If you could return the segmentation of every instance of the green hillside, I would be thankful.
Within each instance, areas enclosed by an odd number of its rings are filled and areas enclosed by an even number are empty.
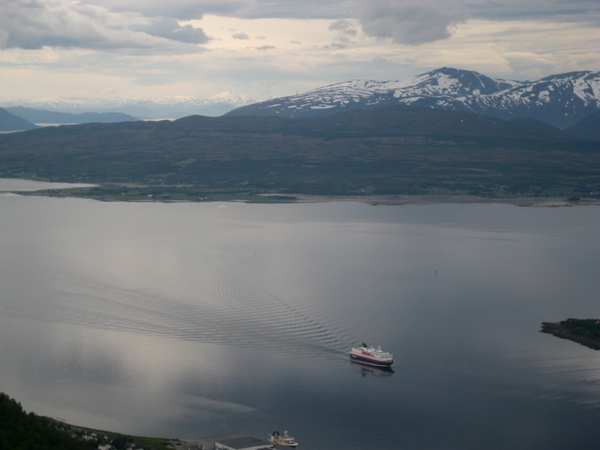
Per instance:
[[[132,122],[52,127],[0,136],[0,176],[78,182],[142,184],[141,196],[173,195],[183,189],[166,189],[166,186],[184,185],[189,198],[226,192],[335,195],[436,194],[467,194],[483,196],[537,195],[542,196],[590,196],[600,191],[600,143],[578,139],[554,130],[467,113],[401,106],[368,111],[358,110],[322,118],[286,119],[275,117],[188,117],[172,122]]]

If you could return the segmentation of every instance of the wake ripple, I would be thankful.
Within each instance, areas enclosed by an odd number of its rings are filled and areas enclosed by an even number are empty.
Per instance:
[[[146,290],[128,289],[98,280],[59,276],[56,284],[62,287],[54,300],[36,305],[36,310],[19,310],[15,307],[7,312],[14,315],[37,316],[42,319],[112,330],[121,330],[158,335],[179,339],[251,348],[261,348],[284,352],[309,353],[328,358],[339,357],[354,340],[332,320],[324,316],[317,308],[308,306],[305,301],[292,295],[275,293],[249,277],[237,266],[230,266],[214,257],[189,254],[184,259],[186,264],[178,264],[173,261],[164,262],[170,269],[167,277]]]

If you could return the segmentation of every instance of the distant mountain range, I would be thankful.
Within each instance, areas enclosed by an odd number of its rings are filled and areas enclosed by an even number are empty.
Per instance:
[[[73,114],[92,113],[123,113],[141,119],[175,119],[196,114],[210,116],[220,116],[235,108],[255,102],[250,96],[232,94],[227,91],[208,98],[204,98],[188,96],[160,97],[141,99],[107,99],[60,98],[55,100],[23,102],[1,102],[0,107],[10,110],[15,107],[23,107],[29,109],[42,110]],[[19,111],[12,110],[14,114],[19,114]]]
[[[136,117],[122,113],[117,113],[105,112],[107,113],[92,112],[76,114],[34,109],[19,106],[5,108],[5,110],[14,115],[22,118],[32,123],[40,125],[45,124],[69,124],[96,123],[107,123],[127,121],[133,121],[140,120]]]
[[[372,109],[401,104],[440,109],[470,112],[505,119],[530,117],[562,129],[573,125],[584,118],[600,110],[600,72],[583,71],[550,76],[534,81],[516,81],[493,79],[477,72],[450,68],[441,68],[408,79],[395,81],[351,80],[319,88],[302,94],[270,100],[244,106],[229,112],[228,115],[278,116],[292,118],[326,116],[350,109]]]
[[[241,116],[275,116],[293,118],[326,116],[351,109],[373,109],[402,104],[438,109],[470,112],[505,119],[532,118],[561,129],[567,129],[583,119],[600,110],[600,72],[582,71],[550,76],[534,81],[515,81],[491,78],[477,72],[450,68],[440,68],[408,79],[393,81],[351,80],[326,86],[301,94],[256,103],[248,96],[225,92],[208,98],[186,96],[149,98],[140,100],[124,99],[61,99],[45,101],[0,104],[9,112],[37,124],[108,122],[141,119],[175,119],[193,115],[218,116],[222,115]],[[591,138],[596,134],[583,131]],[[70,115],[52,115],[51,112]]]

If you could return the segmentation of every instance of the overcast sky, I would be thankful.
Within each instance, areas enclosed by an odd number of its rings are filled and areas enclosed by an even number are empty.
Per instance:
[[[336,82],[357,78],[384,81],[406,78],[443,66],[474,70],[493,77],[524,80],[578,70],[600,70],[600,0],[145,0],[0,0],[0,102],[23,100],[44,100],[62,97],[97,98],[139,98],[183,95],[209,97],[225,91],[249,95],[256,100],[294,94]]]

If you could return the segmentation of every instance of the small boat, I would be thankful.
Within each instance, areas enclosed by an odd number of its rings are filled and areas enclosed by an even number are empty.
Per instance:
[[[284,430],[284,434],[282,437],[278,431],[274,431],[269,438],[270,443],[275,445],[287,447],[297,447],[299,444],[292,437],[288,436],[288,432]]]
[[[381,350],[380,345],[377,349],[368,346],[364,343],[359,347],[350,349],[349,355],[352,360],[360,361],[362,363],[382,367],[389,367],[394,363],[392,354]]]

